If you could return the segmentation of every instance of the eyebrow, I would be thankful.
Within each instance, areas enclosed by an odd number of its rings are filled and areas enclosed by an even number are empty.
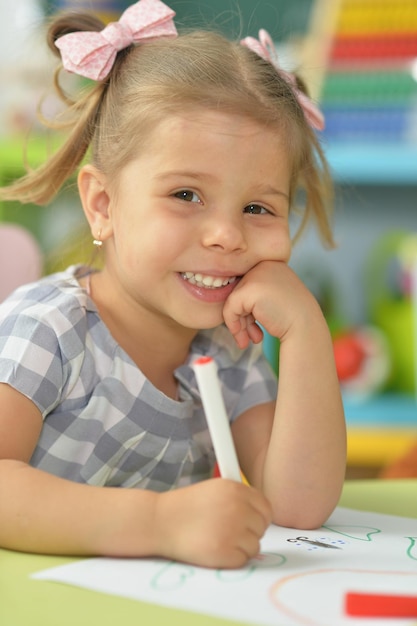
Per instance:
[[[263,195],[277,195],[285,197],[287,199],[289,198],[289,194],[274,187],[270,185],[259,185],[257,188],[257,192],[262,194]]]
[[[198,180],[203,180],[212,181],[216,179],[216,177],[210,174],[196,171],[170,170],[172,171],[163,172],[155,176],[156,179],[161,180],[168,179],[172,177],[191,178]],[[271,185],[262,183],[254,189],[254,193],[258,193],[265,195],[281,196],[289,200],[289,194],[283,191],[282,191]]]
[[[175,170],[164,172],[155,176],[155,178],[160,179],[164,179],[172,177],[192,178],[197,179],[202,179],[213,180],[216,178],[210,174],[193,171]]]

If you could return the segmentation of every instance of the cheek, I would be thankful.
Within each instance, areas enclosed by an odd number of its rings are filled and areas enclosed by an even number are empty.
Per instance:
[[[126,225],[118,232],[119,242],[119,256],[123,258],[126,266],[139,273],[147,272],[163,271],[165,267],[170,267],[186,247],[186,242],[180,230],[174,228],[172,224],[167,224],[164,220],[145,221],[138,223]]]
[[[137,223],[131,219],[129,220],[121,220],[113,224],[113,243],[116,262],[123,267],[127,271],[136,273],[144,259],[148,256],[148,252],[146,251],[147,239]]]
[[[291,255],[291,239],[288,230],[283,229],[280,231],[275,233],[272,231],[266,234],[261,243],[260,252],[265,259],[278,261],[288,262]]]
[[[282,244],[282,253],[283,257],[282,260],[286,262],[290,260],[292,249],[292,245],[291,240],[289,234],[285,237],[285,240]]]

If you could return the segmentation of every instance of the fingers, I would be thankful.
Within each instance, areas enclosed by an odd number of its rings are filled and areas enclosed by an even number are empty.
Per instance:
[[[255,515],[250,517],[248,520],[248,530],[253,533],[259,543],[260,540],[269,526],[272,522],[273,515],[272,514],[272,507],[270,503],[263,495],[258,492],[258,496],[261,496],[255,504],[254,507]],[[256,551],[259,552],[259,544]],[[253,552],[250,556],[254,556]]]
[[[241,314],[243,315],[233,314],[224,316],[225,322],[231,333],[233,335],[238,346],[243,349],[247,347],[251,341],[254,343],[260,343],[263,338],[263,332],[256,322],[251,312],[250,314]]]
[[[234,481],[218,478],[180,489],[164,493],[159,496],[155,517],[157,538],[155,542],[157,555],[188,562],[207,567],[224,567],[228,568],[241,567],[251,558],[258,554],[261,539],[272,518],[271,506],[262,493],[251,487]]]
[[[266,498],[259,492],[250,486],[245,488],[251,490],[250,508],[245,517],[242,527],[236,535],[235,544],[232,544],[230,552],[226,552],[221,567],[228,568],[242,567],[246,564],[248,560],[255,557],[259,554],[261,546],[261,540],[266,530],[272,521],[272,509],[270,504]]]
[[[254,319],[253,316],[249,316],[253,318],[251,322],[248,321],[247,331],[250,338],[252,342],[256,344],[261,342],[263,338],[263,332]]]
[[[240,485],[244,491],[242,495],[246,503],[244,508],[240,509],[241,521],[241,536],[238,544],[245,553],[249,559],[254,556],[259,552],[259,543],[269,525],[272,523],[272,506],[262,493],[253,487],[246,485]]]

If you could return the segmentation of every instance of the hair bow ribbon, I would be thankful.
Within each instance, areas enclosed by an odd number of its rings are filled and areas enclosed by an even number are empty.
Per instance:
[[[308,96],[298,89],[294,75],[285,71],[280,67],[274,44],[269,34],[266,30],[262,29],[259,32],[259,40],[253,37],[247,37],[240,42],[245,46],[273,65],[277,71],[291,86],[309,124],[317,130],[323,130],[325,125],[323,115],[319,109]]]
[[[175,12],[159,0],[140,0],[135,4],[129,7],[120,17],[119,21],[109,23],[101,32],[84,31],[69,33],[57,39],[54,44],[60,49],[63,66],[66,70],[93,80],[102,80],[107,77],[114,63],[118,51],[124,49],[133,43],[164,37],[177,37],[177,31],[173,21]]]

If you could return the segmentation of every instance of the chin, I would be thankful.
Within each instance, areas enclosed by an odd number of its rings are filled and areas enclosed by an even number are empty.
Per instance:
[[[195,317],[193,319],[188,318],[188,320],[184,319],[182,325],[188,329],[197,331],[204,330],[210,330],[216,328],[221,325],[225,323],[222,315],[200,315]]]

